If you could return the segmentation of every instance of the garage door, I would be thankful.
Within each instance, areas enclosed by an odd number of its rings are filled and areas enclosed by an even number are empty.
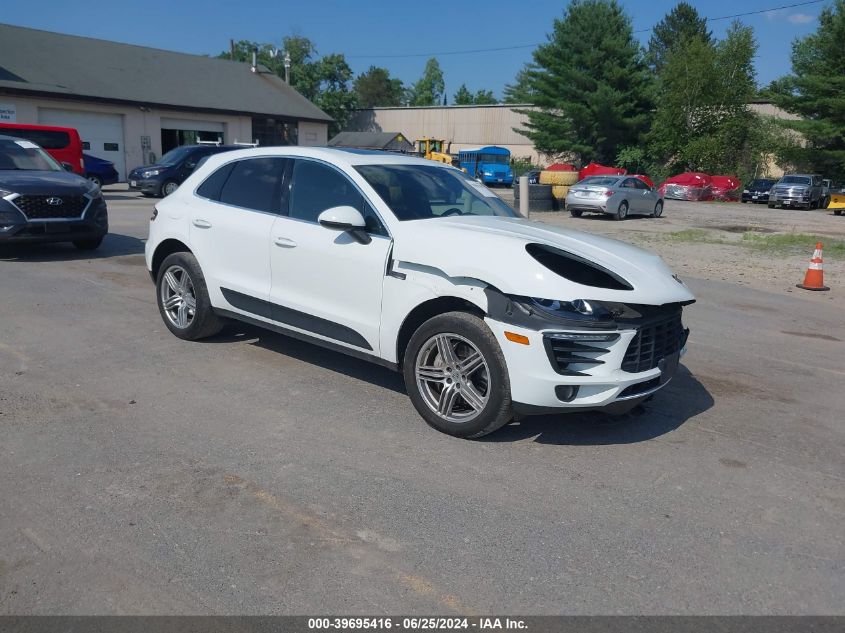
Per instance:
[[[69,127],[77,129],[83,142],[84,153],[113,162],[121,180],[125,180],[126,173],[124,140],[123,133],[123,117],[120,115],[47,108],[39,108],[39,124]]]

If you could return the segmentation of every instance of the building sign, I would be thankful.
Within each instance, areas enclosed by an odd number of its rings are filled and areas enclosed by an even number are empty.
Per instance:
[[[16,122],[16,108],[15,104],[11,103],[0,103],[0,123],[12,123]]]

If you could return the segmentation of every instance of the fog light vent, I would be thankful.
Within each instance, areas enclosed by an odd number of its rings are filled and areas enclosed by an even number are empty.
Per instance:
[[[577,395],[579,389],[579,385],[559,385],[555,387],[555,391],[557,398],[563,402],[571,402]]]

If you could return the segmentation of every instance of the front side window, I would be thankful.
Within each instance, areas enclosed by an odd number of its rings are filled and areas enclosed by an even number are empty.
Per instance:
[[[488,216],[519,217],[517,213],[487,188],[475,182],[465,174],[455,169],[434,166],[412,165],[362,165],[355,168],[368,182],[400,221],[435,218],[458,215],[465,216]]]
[[[361,212],[366,224],[367,233],[386,236],[387,232],[377,214],[349,178],[327,165],[318,162],[306,160],[296,160],[294,165],[289,207],[289,217],[317,224],[319,214],[328,209],[339,206],[351,206]]]
[[[220,191],[219,202],[252,210],[273,213],[280,213],[281,208],[282,186],[287,159],[279,157],[262,157],[240,160],[235,163]]]

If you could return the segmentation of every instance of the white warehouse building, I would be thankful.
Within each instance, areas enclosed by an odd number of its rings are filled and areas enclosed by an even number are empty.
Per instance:
[[[0,24],[0,123],[37,124],[76,128],[80,134],[84,152],[113,162],[122,180],[130,169],[151,163],[171,148],[201,140],[219,140],[226,143],[258,141],[260,145],[327,145],[329,116],[266,68],[229,60],[200,56]]]

